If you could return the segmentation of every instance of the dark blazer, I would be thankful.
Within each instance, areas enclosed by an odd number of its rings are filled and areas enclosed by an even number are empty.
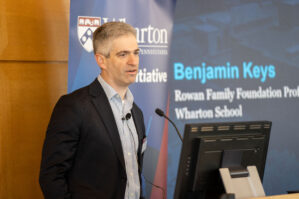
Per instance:
[[[120,139],[117,127],[111,107],[104,91],[97,78],[93,83],[70,94],[61,97],[54,108],[48,127],[42,153],[42,157],[40,175],[40,183],[45,199],[123,199],[125,192],[127,179],[126,174],[124,158]],[[143,142],[145,138],[145,130],[143,118],[143,114],[136,104],[133,103],[132,114],[138,135],[139,141],[138,154],[139,174],[141,173],[142,165],[142,157],[141,150]]]

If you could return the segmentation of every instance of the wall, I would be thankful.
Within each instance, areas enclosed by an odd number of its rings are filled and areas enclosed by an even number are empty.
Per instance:
[[[68,40],[69,14],[69,0],[54,0],[50,1],[24,0],[15,1],[1,0],[0,7],[0,111],[0,198],[11,199],[35,199],[42,198],[42,194],[38,183],[38,178],[40,163],[42,146],[48,121],[53,107],[60,95],[66,93],[67,89]]]

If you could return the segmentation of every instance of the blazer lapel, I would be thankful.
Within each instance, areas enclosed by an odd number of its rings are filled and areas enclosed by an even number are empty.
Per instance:
[[[114,117],[110,104],[102,87],[98,81],[97,78],[90,86],[90,94],[93,96],[92,101],[95,106],[97,111],[105,126],[107,130],[107,132],[113,144],[114,149],[124,169],[125,169],[125,165],[122,147],[120,138],[117,126]]]
[[[143,142],[144,134],[142,126],[142,122],[140,118],[141,116],[137,113],[139,112],[135,109],[137,109],[135,104],[133,104],[133,106],[132,110],[131,110],[135,125],[138,136],[139,143],[138,148],[138,162],[140,166],[141,164],[140,165],[141,158],[141,153]]]
[[[131,111],[132,111],[132,113],[135,125],[139,140],[139,144],[141,140],[142,142],[143,134],[142,129],[142,125],[139,118],[140,117],[137,112],[135,106],[134,108],[134,104],[133,107]]]

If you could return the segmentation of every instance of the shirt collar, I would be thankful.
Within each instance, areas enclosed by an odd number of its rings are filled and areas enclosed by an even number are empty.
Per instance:
[[[98,78],[97,78],[100,83],[101,84],[108,99],[110,100],[115,97],[120,99],[120,97],[118,93],[100,76],[102,75],[99,75]],[[133,95],[129,88],[128,88],[124,98],[124,103],[126,108],[130,110],[132,107],[134,99]]]

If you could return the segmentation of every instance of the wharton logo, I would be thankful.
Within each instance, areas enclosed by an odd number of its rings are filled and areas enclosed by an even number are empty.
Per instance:
[[[136,33],[136,38],[140,48],[140,54],[145,55],[168,55],[168,39],[169,37],[167,28],[159,28],[150,24],[144,27],[135,27]],[[82,47],[88,52],[93,52],[93,47],[92,42],[93,32],[102,24],[112,21],[117,21],[126,22],[126,18],[112,18],[102,17],[82,16],[78,16],[77,31],[78,39]]]
[[[78,39],[83,48],[88,52],[92,52],[93,51],[93,47],[92,40],[93,33],[101,24],[101,18],[99,17],[82,16],[78,16],[77,29],[77,33]]]

